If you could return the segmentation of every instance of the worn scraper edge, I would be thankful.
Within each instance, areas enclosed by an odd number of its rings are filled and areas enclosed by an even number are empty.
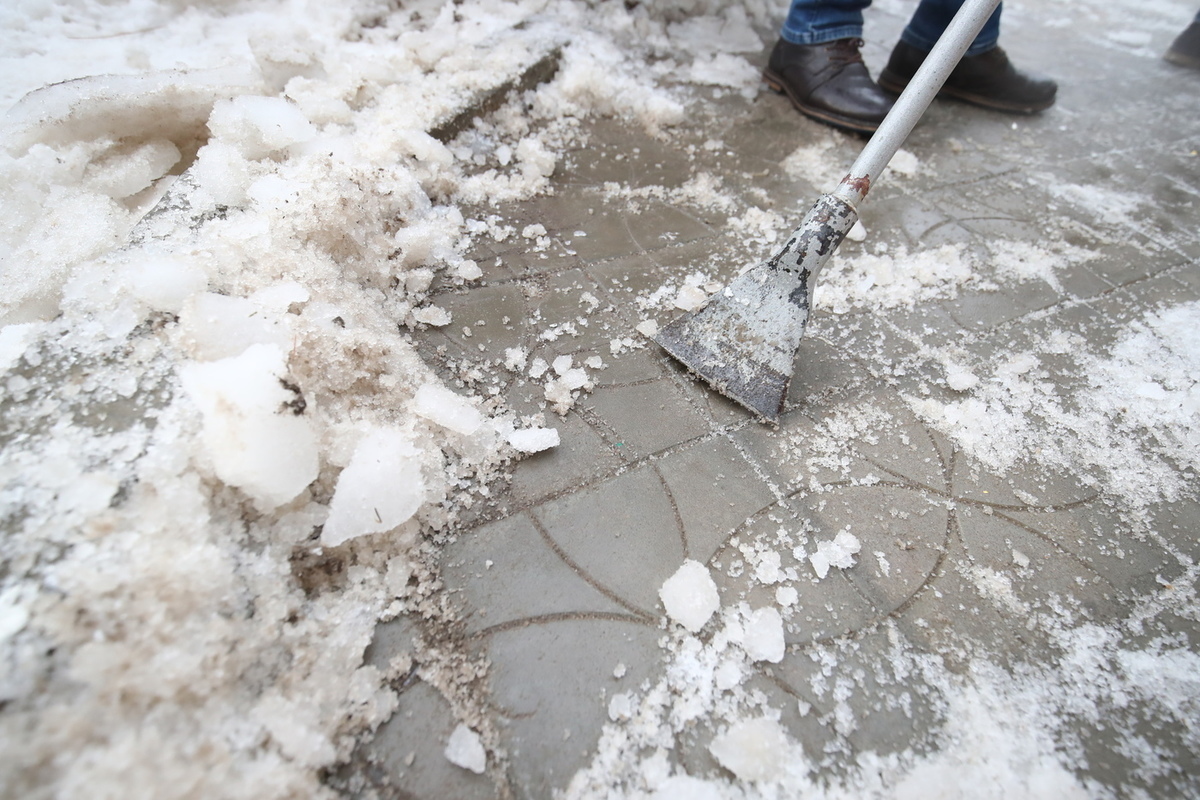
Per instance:
[[[853,206],[834,194],[823,196],[779,252],[742,274],[713,297],[706,306],[661,328],[653,338],[660,346],[719,391],[769,423],[777,423],[787,393],[797,349],[810,313],[811,280],[859,218]]]
[[[652,338],[672,356],[721,393],[748,409],[764,422],[777,425],[788,392],[798,348],[811,312],[810,299],[816,276],[858,219],[857,209],[872,185],[911,131],[1000,0],[967,0],[836,189],[820,199],[778,253],[736,278],[699,309],[664,326]]]

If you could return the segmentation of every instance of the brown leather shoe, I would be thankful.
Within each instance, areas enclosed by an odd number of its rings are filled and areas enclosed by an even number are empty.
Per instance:
[[[861,39],[843,39],[818,45],[796,45],[780,38],[773,50],[763,76],[769,87],[787,96],[795,107],[804,115],[832,126],[856,132],[871,133],[877,128],[893,104],[893,99],[872,80],[859,52],[862,43]]]
[[[1174,64],[1194,69],[1200,69],[1200,22],[1193,22],[1176,38],[1164,55],[1165,60]]]
[[[1055,103],[1057,84],[1049,78],[1016,70],[1001,47],[995,47],[976,56],[965,56],[951,73],[939,94],[986,108],[1011,113],[1031,114],[1048,108]],[[887,65],[880,75],[880,86],[898,94],[905,88],[924,60],[927,53],[901,40],[895,47]]]

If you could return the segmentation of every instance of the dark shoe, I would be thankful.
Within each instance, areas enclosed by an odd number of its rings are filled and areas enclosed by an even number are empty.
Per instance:
[[[893,99],[872,80],[859,52],[862,43],[861,39],[843,39],[818,45],[797,45],[780,39],[773,50],[763,76],[769,87],[786,95],[801,113],[811,118],[836,127],[858,132],[869,133],[875,131],[893,104]]]
[[[951,73],[938,95],[949,97],[990,109],[1011,113],[1031,114],[1048,108],[1055,103],[1057,83],[1043,76],[1021,72],[1014,67],[1000,46],[977,55],[964,57]],[[880,78],[880,85],[890,91],[899,93],[907,86],[928,53],[901,40],[896,46]]]
[[[1200,22],[1193,22],[1178,36],[1164,55],[1165,60],[1178,65],[1194,69],[1200,69]]]

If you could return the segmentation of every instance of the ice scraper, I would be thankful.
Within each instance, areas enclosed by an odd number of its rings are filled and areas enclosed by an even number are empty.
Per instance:
[[[857,207],[916,124],[1000,0],[967,0],[838,186],[830,193],[822,196],[779,251],[747,271],[716,293],[704,307],[663,326],[653,338],[660,346],[717,390],[753,412],[760,420],[774,424],[780,416],[794,368],[798,348],[808,320],[814,278],[858,219]]]

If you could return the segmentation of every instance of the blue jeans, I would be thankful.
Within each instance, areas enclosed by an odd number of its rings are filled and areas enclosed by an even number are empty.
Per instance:
[[[872,0],[793,0],[781,32],[781,37],[790,43],[804,45],[819,44],[845,38],[861,38],[863,29],[863,10],[870,6]],[[901,36],[901,40],[925,52],[930,50],[962,4],[964,0],[920,0],[918,7]],[[999,6],[986,23],[968,50],[966,55],[977,55],[995,47],[999,39],[1001,10]]]

